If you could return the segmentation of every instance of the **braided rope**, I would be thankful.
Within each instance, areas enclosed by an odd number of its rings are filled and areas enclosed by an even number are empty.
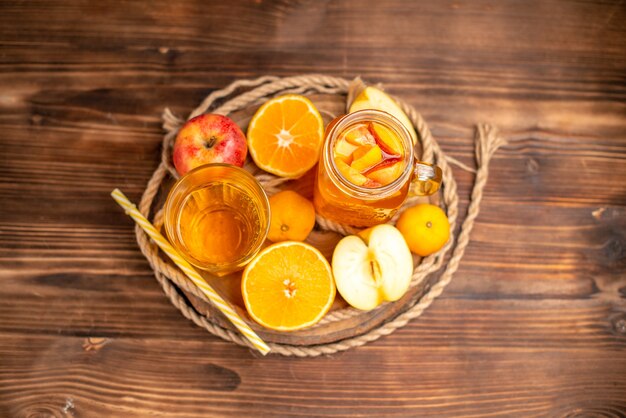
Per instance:
[[[497,149],[506,143],[490,125],[479,125],[476,136],[476,154],[477,170],[469,208],[458,237],[452,236],[448,243],[436,254],[423,258],[415,267],[410,287],[418,286],[430,274],[440,269],[449,251],[454,247],[452,255],[439,279],[421,298],[411,301],[407,309],[392,320],[365,333],[336,342],[310,346],[269,343],[272,352],[288,356],[306,357],[333,353],[362,345],[389,334],[420,315],[443,291],[458,268],[460,261],[469,242],[469,236],[479,210],[483,189],[487,181],[489,161]],[[251,80],[238,80],[223,89],[214,91],[190,114],[188,120],[211,109],[213,113],[227,114],[260,103],[277,94],[312,92],[330,94],[347,94],[350,81],[339,78],[314,74],[282,78],[266,76]],[[194,286],[178,268],[166,260],[140,227],[136,227],[135,231],[140,249],[155,272],[155,277],[172,303],[187,318],[220,338],[250,347],[249,342],[238,333],[222,327],[196,311],[179,293],[181,289],[208,303],[207,297]],[[434,139],[424,119],[414,108],[400,99],[395,98],[414,125],[421,141],[422,149],[421,160],[438,164],[443,173],[443,200],[451,226],[454,232],[458,213],[457,185],[448,161],[460,165],[457,161],[446,157]],[[139,210],[148,218],[155,199],[167,175],[179,178],[171,162],[171,150],[177,131],[184,122],[166,108],[163,113],[163,127],[166,131],[163,141],[161,162],[149,181],[139,204]],[[260,171],[252,165],[246,165],[246,169],[252,172],[270,196],[278,192],[287,180]],[[319,228],[346,235],[354,233],[358,229],[337,223],[316,214],[316,221]],[[352,307],[330,312],[315,327],[357,316],[363,312]],[[163,221],[162,210],[157,210],[152,221],[159,228]],[[225,99],[244,88],[250,89],[213,108],[216,101]],[[415,204],[416,198],[410,198],[392,220],[393,224],[403,209]]]

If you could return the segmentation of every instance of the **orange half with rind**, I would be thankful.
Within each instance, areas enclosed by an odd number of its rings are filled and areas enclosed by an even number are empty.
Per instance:
[[[330,265],[320,251],[308,244],[292,241],[286,241],[269,246],[259,253],[246,267],[242,276],[242,294],[247,311],[252,319],[266,328],[281,331],[293,331],[314,325],[328,312],[335,298],[336,290]]]
[[[248,147],[250,155],[258,167],[270,173],[287,178],[298,178],[308,171],[318,162],[323,141],[324,129],[323,119],[318,111],[309,99],[301,95],[287,94],[269,100],[260,107],[250,121],[247,133]]]

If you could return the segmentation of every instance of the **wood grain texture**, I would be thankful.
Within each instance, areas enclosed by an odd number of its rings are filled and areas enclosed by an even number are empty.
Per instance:
[[[626,8],[622,1],[446,1],[436,2],[370,1],[329,1],[130,2],[0,1],[0,417],[187,416],[626,416],[626,64]],[[481,120],[497,124],[511,143],[496,154],[471,243],[452,283],[424,315],[396,333],[358,349],[318,359],[261,358],[250,351],[219,340],[191,324],[167,301],[135,243],[131,222],[118,210],[107,193],[118,186],[136,201],[158,162],[161,137],[160,114],[165,105],[184,117],[206,94],[235,80],[267,74],[290,75],[316,71],[348,78],[359,75],[408,101],[422,113],[445,152],[471,166],[473,125]],[[466,209],[473,175],[456,169],[462,211]]]

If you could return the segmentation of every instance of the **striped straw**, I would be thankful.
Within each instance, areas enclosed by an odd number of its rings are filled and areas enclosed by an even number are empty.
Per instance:
[[[170,258],[208,298],[263,355],[266,355],[270,350],[269,346],[248,326],[234,310],[202,277],[169,243],[157,230],[136,208],[119,189],[115,189],[111,194],[113,198],[135,221]]]

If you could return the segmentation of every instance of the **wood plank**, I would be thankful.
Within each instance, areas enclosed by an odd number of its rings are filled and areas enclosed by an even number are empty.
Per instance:
[[[161,339],[97,338],[22,335],[3,332],[2,358],[11,362],[2,375],[11,390],[0,389],[0,398],[6,414],[21,417],[37,410],[61,412],[67,405],[76,416],[108,415],[145,416],[169,410],[172,415],[197,416],[215,415],[228,416],[256,415],[311,416],[383,415],[387,416],[436,415],[444,409],[447,414],[461,416],[489,416],[503,413],[528,416],[540,416],[577,410],[583,413],[620,413],[626,406],[623,397],[625,361],[619,346],[598,346],[598,340],[590,335],[591,346],[585,346],[575,332],[584,326],[584,319],[578,315],[564,342],[551,332],[563,328],[546,322],[545,332],[531,324],[527,316],[517,322],[497,321],[487,324],[491,338],[474,323],[472,327],[457,326],[448,336],[449,344],[443,347],[429,333],[434,327],[418,330],[418,324],[450,324],[450,312],[439,312],[444,304],[439,304],[426,314],[426,318],[399,331],[396,335],[351,352],[313,359],[297,359],[276,357],[254,358],[246,350],[212,338],[165,342]],[[398,350],[398,345],[412,344],[411,351]],[[510,334],[517,334],[518,342],[510,345]],[[537,315],[535,309],[529,309],[525,315]],[[604,360],[608,354],[614,358],[610,363]],[[392,352],[394,361],[386,361]]]

